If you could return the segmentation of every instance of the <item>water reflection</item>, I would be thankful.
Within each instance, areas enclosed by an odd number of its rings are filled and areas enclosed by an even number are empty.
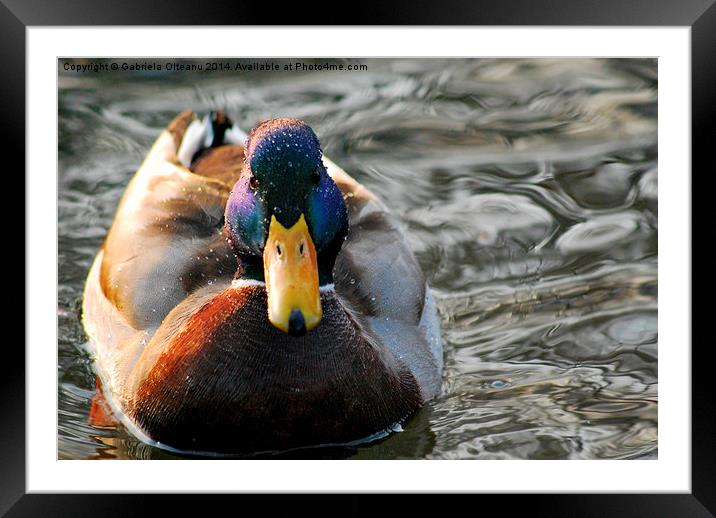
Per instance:
[[[122,428],[94,428],[87,421],[95,384],[79,314],[84,278],[111,222],[120,195],[160,129],[180,110],[226,109],[246,129],[262,118],[281,116],[304,118],[320,135],[326,154],[386,200],[400,219],[436,297],[442,319],[445,348],[443,395],[414,416],[401,432],[366,446],[307,450],[282,455],[289,458],[581,458],[655,458],[657,451],[657,79],[656,60],[543,59],[489,59],[481,60],[367,60],[369,71],[351,74],[333,73],[176,74],[164,75],[69,74],[60,76],[59,115],[59,307],[59,458],[118,458],[169,459],[177,456],[139,442]]]

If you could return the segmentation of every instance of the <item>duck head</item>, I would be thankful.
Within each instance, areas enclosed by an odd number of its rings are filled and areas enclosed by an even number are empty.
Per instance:
[[[320,287],[331,284],[334,263],[348,230],[347,212],[341,192],[328,174],[322,160],[322,152],[318,138],[308,125],[297,119],[274,119],[262,123],[253,129],[247,140],[242,174],[230,193],[225,210],[225,234],[242,266],[238,274],[243,278],[265,282],[269,320],[276,328],[298,337],[316,327],[322,318]]]

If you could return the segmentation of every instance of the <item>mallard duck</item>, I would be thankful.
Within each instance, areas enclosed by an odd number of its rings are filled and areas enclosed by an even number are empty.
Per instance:
[[[221,111],[202,117],[188,111],[177,116],[161,133],[125,191],[108,234],[90,269],[84,293],[83,319],[100,384],[114,414],[141,439],[164,448],[186,452],[259,452],[368,441],[394,430],[441,389],[442,350],[437,313],[424,276],[397,223],[381,201],[323,155],[319,140],[308,124],[296,119],[273,119],[258,124],[247,137]]]

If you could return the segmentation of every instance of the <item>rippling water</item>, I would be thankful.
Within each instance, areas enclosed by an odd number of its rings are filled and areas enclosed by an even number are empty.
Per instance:
[[[225,109],[246,130],[265,117],[287,116],[305,119],[320,137],[326,154],[388,203],[400,219],[439,305],[445,348],[445,369],[442,395],[419,412],[401,432],[370,446],[302,453],[313,458],[411,458],[530,459],[657,458],[657,60],[548,59],[366,60],[368,71],[285,72],[75,73],[59,70],[59,367],[59,458],[174,458],[170,454],[139,442],[122,428],[93,428],[87,421],[95,381],[80,318],[82,287],[91,262],[110,226],[120,195],[159,132],[180,110]]]

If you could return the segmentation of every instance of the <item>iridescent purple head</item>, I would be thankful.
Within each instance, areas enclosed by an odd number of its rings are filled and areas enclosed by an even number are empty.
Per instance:
[[[311,238],[317,252],[322,284],[328,282],[335,258],[346,234],[348,226],[347,212],[341,192],[328,174],[322,160],[322,152],[318,138],[308,125],[298,119],[274,119],[262,123],[255,127],[249,136],[246,144],[245,163],[241,178],[234,186],[228,200],[225,213],[225,232],[234,250],[245,262],[262,258],[273,216],[286,229],[293,228],[303,215]]]

